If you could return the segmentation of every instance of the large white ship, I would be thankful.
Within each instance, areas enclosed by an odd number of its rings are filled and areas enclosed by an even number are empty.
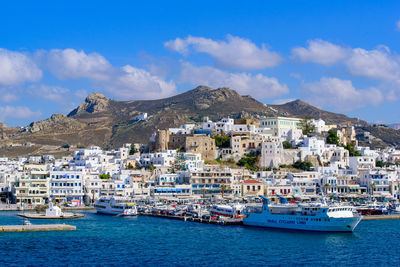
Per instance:
[[[309,204],[289,204],[285,198],[278,196],[282,199],[280,204],[271,204],[268,198],[261,196],[263,203],[262,207],[248,207],[246,211],[246,216],[243,220],[244,225],[252,226],[278,228],[301,230],[320,231],[345,232],[352,232],[356,227],[362,218],[352,206],[330,206],[325,203]]]
[[[125,199],[112,197],[113,198],[100,198],[99,200],[95,202],[94,207],[98,213],[110,215],[129,216],[133,216],[137,215],[137,208],[135,203],[131,203],[129,202]]]

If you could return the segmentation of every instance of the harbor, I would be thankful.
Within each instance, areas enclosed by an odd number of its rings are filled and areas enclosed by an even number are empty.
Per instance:
[[[218,225],[241,225],[262,227],[327,232],[353,232],[361,220],[389,220],[400,219],[396,206],[374,202],[370,204],[355,205],[347,202],[342,203],[333,201],[328,202],[323,195],[319,201],[309,202],[299,202],[293,201],[289,203],[287,198],[279,195],[274,196],[280,201],[271,202],[271,198],[259,195],[250,202],[244,203],[221,200],[203,199],[199,200],[177,199],[170,198],[166,199],[129,199],[118,197],[102,198],[94,204],[97,213],[118,216],[147,216],[189,222],[194,222]]]
[[[216,252],[223,250],[227,257],[234,259],[235,265],[242,265],[251,260],[252,264],[272,264],[278,259],[277,255],[282,252],[282,245],[292,252],[285,260],[287,264],[299,264],[299,258],[312,263],[339,264],[340,260],[336,258],[337,251],[341,251],[342,257],[354,257],[360,251],[373,249],[382,256],[377,258],[369,254],[362,255],[363,260],[380,265],[387,263],[397,256],[396,252],[386,248],[395,244],[394,240],[382,238],[382,236],[398,236],[400,232],[397,220],[368,221],[361,221],[354,233],[322,233],[298,231],[291,231],[279,229],[267,229],[193,222],[164,215],[147,215],[129,216],[124,217],[99,215],[91,211],[84,211],[85,217],[74,220],[66,220],[65,223],[76,226],[76,231],[18,232],[1,234],[0,256],[9,259],[9,265],[20,265],[27,264],[27,260],[42,264],[50,262],[54,265],[60,265],[64,259],[73,262],[78,259],[81,264],[95,265],[98,261],[105,265],[116,265],[127,261],[136,262],[145,262],[149,265],[165,266],[172,263],[178,259],[188,265],[197,265],[204,262],[210,262],[219,266],[227,261]],[[14,225],[22,222],[15,212],[1,212],[0,225]],[[49,252],[46,257],[31,252],[45,250]],[[49,224],[58,224],[59,220],[48,220]],[[324,257],[318,257],[317,251],[323,251]],[[30,220],[35,224],[44,221],[38,220]],[[264,251],[268,251],[269,257],[265,257]],[[302,250],[297,249],[298,245],[303,246]],[[345,242],[346,249],[342,250]],[[135,253],[131,253],[134,247]]]

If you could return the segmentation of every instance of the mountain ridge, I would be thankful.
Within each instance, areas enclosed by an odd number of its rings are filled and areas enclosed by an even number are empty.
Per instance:
[[[32,142],[41,145],[81,145],[85,146],[94,145],[109,148],[132,142],[146,143],[154,130],[180,126],[185,123],[200,122],[205,115],[214,120],[227,116],[231,116],[235,118],[255,116],[286,116],[301,117],[310,116],[317,119],[321,118],[330,123],[341,124],[351,124],[374,131],[373,127],[366,122],[355,118],[350,118],[345,115],[322,110],[298,99],[281,105],[264,104],[249,96],[242,96],[234,90],[224,87],[215,89],[205,86],[199,86],[193,89],[177,95],[166,98],[153,100],[143,100],[121,101],[112,100],[99,93],[93,93],[87,96],[83,102],[68,114],[53,114],[50,118],[35,122],[21,128],[10,128],[6,126],[0,127],[0,137],[3,144]],[[400,131],[394,130],[390,133],[390,142],[386,143],[383,137],[383,144],[400,144]],[[144,112],[148,113],[149,119],[145,121],[136,121],[133,117]],[[379,129],[380,139],[386,130]],[[394,142],[398,133],[399,143]]]

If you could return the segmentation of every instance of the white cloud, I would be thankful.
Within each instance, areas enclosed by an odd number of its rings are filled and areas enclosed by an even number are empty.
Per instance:
[[[278,65],[282,60],[278,53],[270,51],[264,44],[260,47],[257,46],[249,40],[242,38],[229,35],[227,37],[227,41],[215,40],[199,37],[195,37],[189,36],[185,39],[177,38],[164,43],[166,47],[181,54],[186,55],[188,54],[191,48],[195,51],[209,54],[216,59],[216,66],[228,69],[237,69],[248,70],[263,69],[267,67],[272,67]]]
[[[24,54],[17,52],[10,51],[2,48],[0,48],[0,85],[7,86],[13,86],[21,84],[25,82],[30,81],[34,82],[40,80],[42,76],[42,71],[38,67],[31,59],[30,57]]]
[[[28,93],[33,96],[44,99],[53,101],[55,102],[64,103],[69,99],[71,94],[69,89],[57,86],[51,86],[40,84],[42,85],[33,85],[28,89]]]
[[[342,47],[320,39],[310,40],[309,39],[307,48],[301,47],[296,47],[292,49],[293,56],[303,62],[310,62],[317,63],[325,65],[330,65],[344,59],[348,55],[348,50]]]
[[[50,72],[52,72],[58,79],[68,79],[87,78],[98,81],[103,81],[108,79],[112,68],[111,64],[101,55],[97,53],[93,53],[87,54],[83,51],[77,51],[73,49],[66,49],[62,50],[58,49],[54,49],[47,52],[43,52],[38,56],[45,57],[45,63]]]
[[[3,121],[7,119],[31,119],[36,118],[42,115],[43,114],[39,111],[33,111],[27,107],[25,106],[0,106],[0,121]]]
[[[106,91],[112,96],[120,100],[147,99],[152,99],[170,96],[176,92],[176,87],[174,81],[168,81],[143,69],[136,68],[129,65],[120,68],[112,66],[103,56],[97,53],[93,53],[87,54],[83,51],[77,51],[73,49],[66,49],[62,50],[54,49],[48,52],[43,51],[37,55],[46,65],[49,70],[57,77],[61,79],[68,79],[87,78],[93,81],[98,90],[102,90]],[[56,101],[62,100],[61,95],[66,93],[64,88],[56,87],[38,87],[39,91],[44,93],[47,89],[47,98]],[[80,90],[72,95],[82,97],[86,91]]]
[[[179,81],[183,83],[190,83],[194,85],[206,85],[214,88],[223,87],[228,87],[237,91],[243,95],[250,95],[261,99],[274,97],[280,95],[288,93],[289,91],[288,87],[284,84],[280,84],[276,78],[269,77],[259,74],[254,75],[247,73],[228,73],[212,67],[206,66],[200,67],[194,66],[189,63],[183,63]]]
[[[89,94],[87,90],[81,89],[83,90],[76,90],[74,93],[74,94],[77,98],[82,99],[87,98],[85,97],[89,95]]]
[[[18,98],[15,94],[9,93],[3,93],[2,91],[0,98],[1,101],[4,102],[12,102],[17,100]]]
[[[353,49],[351,56],[347,59],[346,63],[349,69],[352,74],[366,77],[376,79],[389,80],[393,80],[400,79],[400,66],[398,60],[396,60],[387,47],[381,46],[377,49],[371,50],[367,50],[360,48]]]
[[[351,110],[359,108],[369,104],[376,105],[380,104],[383,100],[383,96],[381,92],[375,88],[371,88],[364,90],[358,90],[355,88],[350,80],[342,80],[337,78],[323,77],[317,82],[304,84],[305,93],[307,93],[309,102],[321,107],[334,107],[343,110]]]
[[[126,65],[127,66],[122,67],[119,73],[114,77],[105,86],[108,91],[115,96],[120,99],[128,100],[137,99],[156,99],[164,97],[170,96],[176,93],[176,87],[174,81],[166,81],[159,77],[152,74],[145,70]]]

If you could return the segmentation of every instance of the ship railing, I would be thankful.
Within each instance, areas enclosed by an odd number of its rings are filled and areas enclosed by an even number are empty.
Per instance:
[[[245,213],[262,213],[262,209],[263,210],[261,206],[248,206],[247,208],[246,206]]]

